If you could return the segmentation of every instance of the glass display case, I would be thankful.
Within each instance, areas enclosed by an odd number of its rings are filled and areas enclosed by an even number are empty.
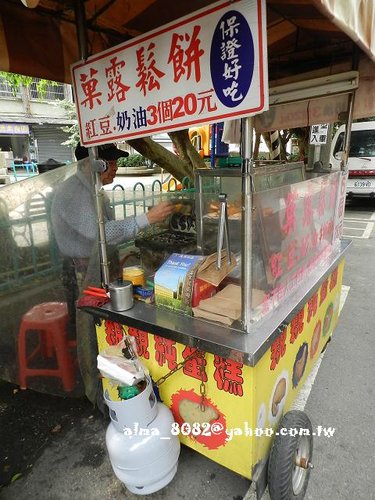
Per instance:
[[[228,219],[229,238],[232,252],[239,253],[241,249],[241,233],[240,229],[241,223],[241,184],[242,178],[240,169],[231,169],[198,169],[196,172],[196,208],[197,244],[199,252],[205,255],[209,255],[217,250],[217,240],[219,228],[220,214],[221,205],[219,195],[225,193]]]
[[[241,210],[242,174],[239,168],[221,169],[197,169],[196,174],[197,195],[196,204],[198,244],[198,249],[205,255],[216,251],[218,227],[220,216],[220,205],[219,194],[224,193],[226,197],[231,248],[235,253],[240,252],[241,238]],[[261,164],[255,167],[251,179],[251,187],[253,192],[261,192],[282,186],[294,184],[305,180],[305,171],[303,162],[297,162],[286,164]]]
[[[324,267],[325,260],[331,255],[335,243],[334,225],[339,177],[339,173],[328,174],[305,180],[303,164],[299,163],[288,166],[257,167],[252,175],[251,258],[251,283],[244,285],[252,287],[251,316],[253,321],[261,319],[286,300],[298,286]],[[197,228],[197,243],[199,251],[204,255],[208,255],[225,246],[225,238],[218,242],[222,206],[221,195],[226,194],[226,205],[229,249],[235,254],[238,266],[228,277],[241,284],[241,249],[243,228],[242,223],[242,175],[239,169],[217,169],[215,170],[198,170],[196,180],[197,194],[196,206]]]
[[[258,259],[263,262],[264,276],[253,274],[253,288],[260,290],[263,295],[262,306],[251,312],[254,318],[263,316],[272,310],[283,301],[302,283],[307,281],[322,268],[334,249],[336,242],[334,227],[337,194],[339,182],[339,173],[333,173],[319,176],[305,181],[278,187],[253,194],[253,260]]]
[[[255,163],[255,167],[252,176],[252,189],[254,192],[258,192],[286,185],[304,181],[306,178],[304,162],[282,163],[276,163],[273,161],[269,161],[270,162]]]
[[[230,251],[236,260],[236,267],[226,278],[225,283],[230,282],[242,285],[241,262],[242,232],[242,174],[240,169],[229,168],[225,169],[200,170],[196,171],[196,211],[197,243],[198,251],[203,255],[207,255],[224,250]],[[258,233],[255,232],[252,244],[251,274],[253,282],[259,283],[258,288],[252,292],[252,302],[254,307],[260,304],[263,295],[256,290],[266,289],[266,270],[261,253],[261,247],[258,240]],[[223,223],[223,201],[225,202],[227,233],[228,231],[228,245],[224,237],[220,238],[220,227]]]

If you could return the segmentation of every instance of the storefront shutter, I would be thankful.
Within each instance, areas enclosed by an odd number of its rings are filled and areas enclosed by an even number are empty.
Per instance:
[[[61,144],[68,139],[68,134],[61,130],[60,126],[54,125],[49,125],[41,126],[33,125],[32,128],[34,134],[34,138],[37,139],[38,155],[38,163],[42,163],[51,158],[63,163],[74,161],[72,155],[71,148]]]

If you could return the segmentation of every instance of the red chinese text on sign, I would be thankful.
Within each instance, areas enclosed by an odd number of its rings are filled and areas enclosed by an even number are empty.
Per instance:
[[[266,0],[245,0],[240,2],[217,2],[148,33],[143,34],[72,65],[73,88],[77,109],[82,144],[88,146],[148,136],[154,133],[178,130],[201,123],[211,123],[243,116],[250,116],[268,109],[266,42]],[[253,43],[253,52],[251,56],[245,51],[242,36],[244,32]],[[99,123],[104,118],[108,118],[108,124]],[[220,46],[220,28],[224,35]],[[220,69],[213,63],[217,60],[220,64]],[[252,78],[246,78],[251,72]]]
[[[111,65],[105,69],[105,73],[109,90],[108,96],[108,102],[112,101],[115,96],[118,102],[122,102],[126,100],[126,94],[131,88],[122,82],[122,75],[121,71],[125,66],[125,62],[121,60],[122,61],[117,61],[117,57],[115,57],[110,60]]]
[[[87,122],[85,128],[87,137],[90,138],[96,137],[98,134],[96,130],[96,120],[91,120]]]
[[[95,104],[102,104],[101,98],[102,94],[100,91],[97,91],[98,79],[94,77],[97,75],[98,71],[93,68],[90,68],[89,76],[83,72],[80,76],[80,82],[82,90],[86,98],[81,101],[81,105],[86,107],[88,106],[90,110],[94,108]]]
[[[285,218],[284,223],[282,227],[283,231],[288,235],[289,235],[295,231],[296,223],[296,202],[295,204],[296,195],[295,193],[289,192],[287,196],[286,203],[285,214]]]
[[[319,217],[323,217],[325,210],[326,207],[325,202],[326,188],[322,186],[322,187],[319,194],[318,209],[317,209]]]
[[[152,50],[156,47],[154,43],[150,43],[147,48],[147,56],[146,53],[146,49],[143,47],[139,48],[136,53],[138,65],[136,69],[139,78],[136,85],[142,92],[144,96],[150,91],[154,89],[160,89],[160,84],[159,80],[166,74],[156,67],[155,52]]]
[[[194,26],[193,31],[191,35],[187,33],[183,35],[177,33],[173,33],[169,55],[168,62],[173,64],[174,82],[178,82],[184,74],[187,80],[194,76],[195,81],[199,82],[201,78],[200,59],[203,55],[204,51],[200,46],[200,40],[198,37],[200,30],[200,26]]]
[[[282,259],[282,255],[279,251],[279,253],[276,253],[272,254],[269,260],[271,273],[273,278],[276,279],[280,277],[283,273],[282,266],[281,268]]]
[[[309,193],[304,197],[304,210],[303,225],[305,226],[309,226],[312,224],[313,220],[313,212],[312,199],[312,195],[313,194]]]
[[[326,279],[323,283],[321,287],[320,294],[320,300],[319,304],[321,305],[323,303],[327,296],[328,291],[328,287],[329,279]]]
[[[110,121],[109,117],[104,117],[99,120],[100,133],[102,135],[108,134],[111,132],[110,127]]]
[[[288,270],[289,270],[293,269],[297,262],[297,254],[296,256],[297,248],[297,242],[296,240],[292,240],[289,244],[287,250],[287,266]]]
[[[332,273],[330,279],[330,283],[329,288],[331,292],[334,288],[335,288],[337,284],[338,274],[338,267],[336,267],[334,271]]]

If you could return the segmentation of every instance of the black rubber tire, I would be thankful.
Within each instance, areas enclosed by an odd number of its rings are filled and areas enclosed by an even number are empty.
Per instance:
[[[295,455],[301,440],[301,436],[297,435],[296,436],[276,434],[272,446],[269,459],[268,472],[268,485],[270,496],[272,500],[301,500],[304,498],[308,483],[311,469],[309,467],[305,472],[303,480],[303,484],[297,495],[293,490],[293,472],[295,468]],[[307,439],[309,446],[309,454],[308,458],[311,463],[313,448],[313,439],[311,422],[305,413],[296,409],[285,414],[280,423],[277,432],[282,428],[289,429],[309,429],[309,435]],[[302,438],[306,440],[306,436]]]

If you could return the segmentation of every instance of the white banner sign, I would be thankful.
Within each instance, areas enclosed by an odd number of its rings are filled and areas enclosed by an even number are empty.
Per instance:
[[[322,145],[327,143],[328,129],[328,123],[323,123],[325,124],[313,125],[311,126],[310,133],[310,145]]]
[[[265,0],[239,0],[215,3],[190,15],[82,61],[72,65],[72,77],[80,127],[81,143],[87,146],[146,136],[163,131],[172,131],[195,125],[257,114],[268,108],[268,89]]]

